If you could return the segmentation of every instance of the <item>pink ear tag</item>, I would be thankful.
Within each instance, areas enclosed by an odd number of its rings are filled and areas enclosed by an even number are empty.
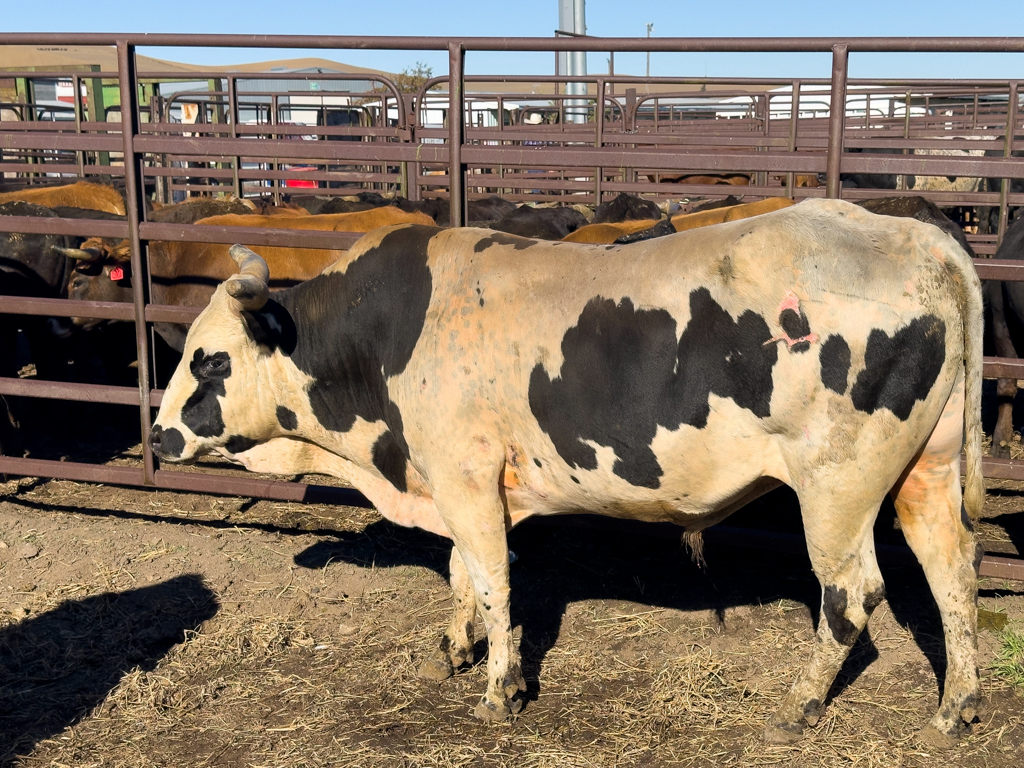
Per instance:
[[[118,281],[124,279],[124,271],[122,267],[115,267],[110,270],[109,276],[111,281]]]

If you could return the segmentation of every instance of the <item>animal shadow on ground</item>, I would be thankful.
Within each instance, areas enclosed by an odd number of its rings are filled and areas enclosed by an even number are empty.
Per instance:
[[[804,604],[816,628],[822,595],[804,547],[798,553],[774,552],[770,545],[754,551],[732,547],[723,536],[705,542],[703,567],[695,563],[679,540],[680,529],[670,525],[635,523],[590,516],[566,516],[553,519],[533,519],[512,531],[508,543],[519,559],[511,566],[512,626],[522,625],[521,649],[528,701],[538,698],[540,666],[558,638],[567,605],[585,600],[628,601],[646,606],[691,612],[710,611],[717,617],[720,630],[728,632],[734,619],[727,609],[786,600]],[[357,533],[346,533],[321,541],[294,557],[299,567],[322,568],[334,561],[380,568],[414,565],[428,568],[447,578],[449,543],[437,536],[380,521]],[[913,560],[882,564],[894,618],[912,632],[942,683],[945,667],[942,627],[938,612],[919,566]],[[793,493],[786,488],[760,499],[734,517],[741,523],[755,520],[779,530],[800,529],[799,508]],[[865,632],[858,641],[831,690],[829,699],[839,694],[879,656],[874,644]],[[478,637],[475,656],[479,660],[486,656],[486,638]],[[438,623],[438,640],[444,627]],[[424,646],[422,655],[434,649]]]
[[[75,724],[106,697],[128,671],[138,668],[149,672],[174,645],[183,641],[187,632],[214,616],[220,607],[214,594],[197,575],[184,575],[158,584],[124,592],[110,592],[78,600],[70,600],[45,613],[0,630],[0,768],[16,765],[18,756],[30,753],[35,745]]]

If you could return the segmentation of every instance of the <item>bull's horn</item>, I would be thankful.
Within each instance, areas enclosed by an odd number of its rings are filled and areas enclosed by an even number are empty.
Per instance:
[[[53,249],[71,259],[79,261],[94,261],[103,257],[103,253],[96,249],[91,249],[69,248],[54,246]]]
[[[225,287],[227,293],[239,301],[244,309],[250,311],[257,311],[265,305],[269,296],[269,270],[265,261],[257,254],[244,246],[237,244],[230,247],[229,253],[238,266],[240,274],[233,276],[227,280]]]

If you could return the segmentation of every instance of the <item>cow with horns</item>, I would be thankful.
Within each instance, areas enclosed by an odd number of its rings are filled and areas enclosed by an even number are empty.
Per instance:
[[[841,201],[812,200],[766,215],[623,246],[538,242],[488,230],[397,226],[370,232],[322,276],[270,295],[266,262],[240,245],[231,250],[241,271],[222,284],[188,334],[183,361],[167,387],[150,441],[162,460],[185,463],[211,451],[243,455],[277,443],[310,445],[392,519],[450,536],[454,614],[437,650],[421,664],[421,674],[440,679],[473,658],[473,615],[482,614],[489,646],[487,688],[474,713],[485,720],[500,720],[519,708],[525,686],[510,624],[507,531],[530,515],[585,511],[631,519],[676,522],[692,537],[770,489],[787,483],[799,496],[811,562],[822,587],[821,616],[811,657],[765,732],[771,741],[788,742],[815,723],[838,670],[885,591],[874,553],[872,526],[885,495],[892,495],[903,531],[924,569],[944,624],[948,660],[943,699],[925,732],[948,745],[977,714],[979,687],[976,660],[976,542],[968,518],[979,515],[984,495],[980,468],[981,288],[967,254],[941,230],[914,220],[878,216]],[[967,477],[962,504],[959,468],[966,423]],[[273,456],[263,452],[261,468],[272,468]]]

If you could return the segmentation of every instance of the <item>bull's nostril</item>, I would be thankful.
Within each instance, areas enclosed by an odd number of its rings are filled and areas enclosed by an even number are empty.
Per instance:
[[[175,459],[181,456],[185,448],[185,439],[179,430],[172,427],[167,429],[155,424],[149,437],[149,444],[153,452],[162,459]]]

